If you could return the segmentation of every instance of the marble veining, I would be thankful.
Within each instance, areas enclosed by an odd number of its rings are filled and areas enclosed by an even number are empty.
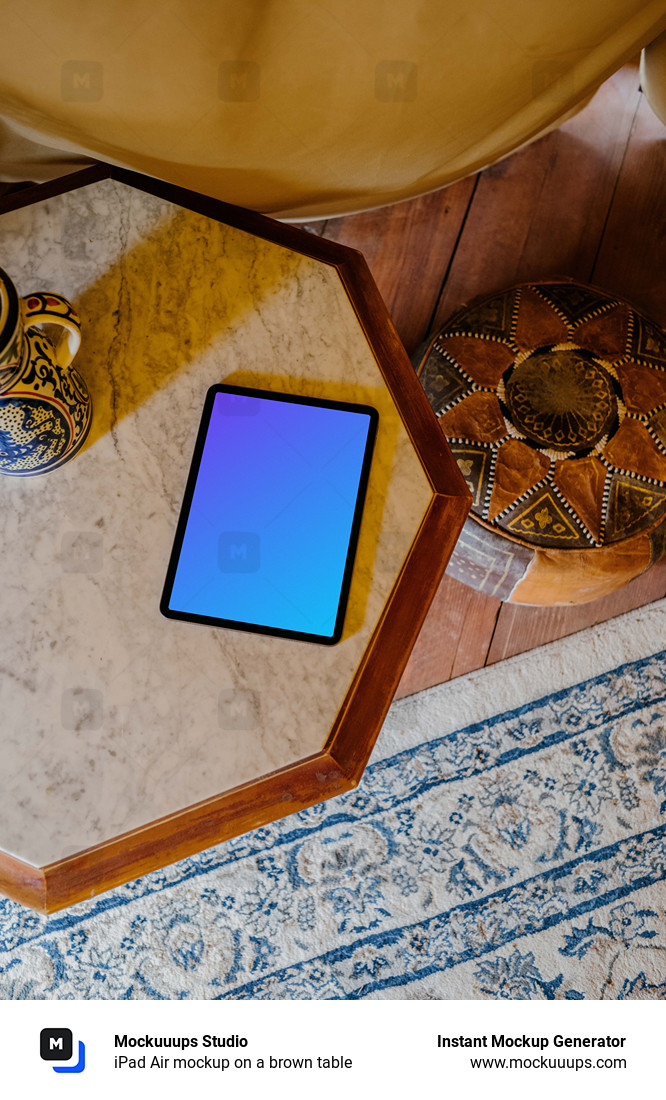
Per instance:
[[[48,475],[30,479],[0,478],[0,542],[3,564],[3,629],[0,635],[0,848],[40,867],[298,760],[322,747],[431,497],[429,485],[334,268],[108,180],[1,217],[0,260],[22,295],[38,290],[58,291],[70,298],[82,317],[83,343],[76,362],[92,393],[94,417],[89,439],[77,459]],[[158,605],[206,388],[223,380],[374,404],[381,414],[343,641],[328,647],[163,619]]]

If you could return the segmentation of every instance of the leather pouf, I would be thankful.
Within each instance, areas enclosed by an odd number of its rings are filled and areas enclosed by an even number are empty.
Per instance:
[[[481,591],[507,601],[539,605],[581,603],[606,595],[646,570],[664,553],[666,534],[666,335],[659,327],[627,303],[590,286],[561,282],[523,284],[459,310],[418,353],[415,367],[473,497],[472,510],[448,568],[449,574]]]

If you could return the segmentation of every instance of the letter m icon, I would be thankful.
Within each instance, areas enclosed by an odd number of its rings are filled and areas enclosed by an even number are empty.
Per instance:
[[[67,1061],[72,1058],[73,1044],[72,1030],[65,1028],[44,1028],[40,1034],[40,1054],[42,1059],[49,1061]]]
[[[218,542],[218,567],[222,573],[247,573],[258,572],[260,565],[260,541],[259,536],[256,532],[226,531],[220,534]]]

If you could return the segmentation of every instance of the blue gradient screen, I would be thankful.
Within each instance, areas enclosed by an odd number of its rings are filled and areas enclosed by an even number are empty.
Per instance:
[[[371,426],[370,413],[255,396],[216,391],[168,601],[169,612],[220,619],[262,628],[332,638],[335,632],[363,465]]]

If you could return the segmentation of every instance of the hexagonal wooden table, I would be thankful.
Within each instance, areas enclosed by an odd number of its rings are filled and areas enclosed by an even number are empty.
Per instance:
[[[411,648],[469,508],[469,494],[360,254],[293,227],[112,167],[98,166],[11,196],[0,205],[1,262],[23,295],[36,290],[58,291],[71,299],[81,314],[84,340],[76,362],[93,395],[94,415],[90,437],[75,461],[37,478],[1,478],[0,541],[3,565],[3,627],[0,637],[0,891],[48,913],[194,852],[349,789],[359,781]],[[221,381],[370,404],[379,410],[378,431],[342,641],[331,647],[163,619],[159,601],[205,392]]]

